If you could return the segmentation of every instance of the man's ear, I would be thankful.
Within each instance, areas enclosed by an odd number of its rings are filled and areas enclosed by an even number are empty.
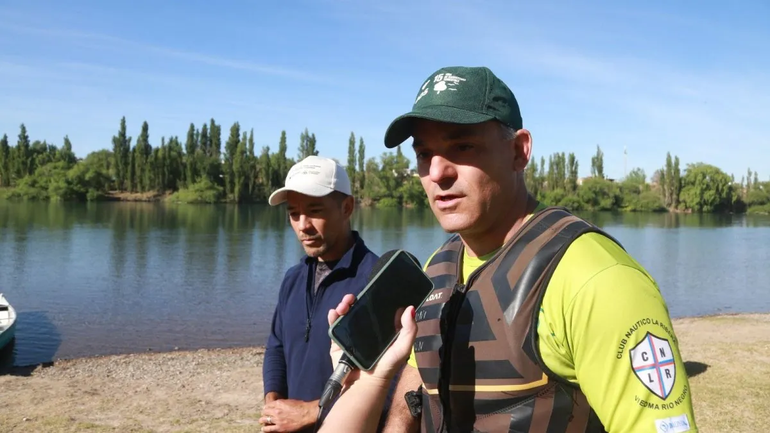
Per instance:
[[[355,201],[354,197],[352,196],[346,196],[343,201],[342,203],[343,209],[343,213],[345,217],[350,217],[352,214],[354,209]]]
[[[519,129],[516,133],[513,142],[515,156],[513,162],[514,168],[513,166],[514,171],[519,172],[524,171],[531,158],[532,146],[532,137],[530,132],[525,129]]]

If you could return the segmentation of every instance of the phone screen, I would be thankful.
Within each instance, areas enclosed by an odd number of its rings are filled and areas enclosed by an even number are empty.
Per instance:
[[[339,318],[332,326],[329,332],[330,336],[361,370],[370,370],[383,353],[394,340],[400,327],[401,317],[406,308],[411,305],[418,309],[433,289],[433,283],[414,260],[404,250],[398,250],[363,290],[347,314]]]

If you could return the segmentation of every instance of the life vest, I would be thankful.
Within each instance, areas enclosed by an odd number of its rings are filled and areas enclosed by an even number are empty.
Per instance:
[[[460,283],[459,276],[462,268],[463,244],[458,234],[453,236],[433,255],[425,270],[434,283],[434,290],[416,315],[418,329],[414,350],[422,381],[422,432],[546,432],[605,432],[604,428],[580,388],[551,372],[541,359],[537,343],[537,323],[540,305],[549,280],[558,262],[571,242],[584,233],[597,232],[612,238],[595,226],[573,215],[563,208],[549,207],[533,215],[513,237],[496,254]]]

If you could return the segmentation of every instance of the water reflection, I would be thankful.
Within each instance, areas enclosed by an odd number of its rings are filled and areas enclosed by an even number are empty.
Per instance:
[[[737,227],[770,227],[770,217],[758,215],[708,214],[664,213],[603,212],[602,212],[577,212],[578,215],[600,227],[608,227],[619,226],[635,228],[663,228],[667,229],[682,228],[714,228]]]
[[[287,268],[297,263],[303,253],[283,208],[264,205],[189,205],[154,203],[93,203],[71,204],[0,201],[0,286],[24,317],[46,319],[49,324],[39,328],[49,337],[22,333],[21,355],[41,363],[49,358],[179,348],[263,344],[281,280]],[[581,215],[614,235],[656,278],[674,316],[732,311],[770,311],[770,267],[770,218],[761,216],[609,213],[585,213]],[[403,247],[423,262],[447,237],[429,209],[384,209],[356,208],[351,222],[376,254]]]

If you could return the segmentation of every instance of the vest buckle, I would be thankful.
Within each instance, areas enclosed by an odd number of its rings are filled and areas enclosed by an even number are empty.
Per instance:
[[[417,391],[411,390],[407,392],[404,396],[411,415],[414,418],[419,418],[422,412],[422,386],[421,384]]]

